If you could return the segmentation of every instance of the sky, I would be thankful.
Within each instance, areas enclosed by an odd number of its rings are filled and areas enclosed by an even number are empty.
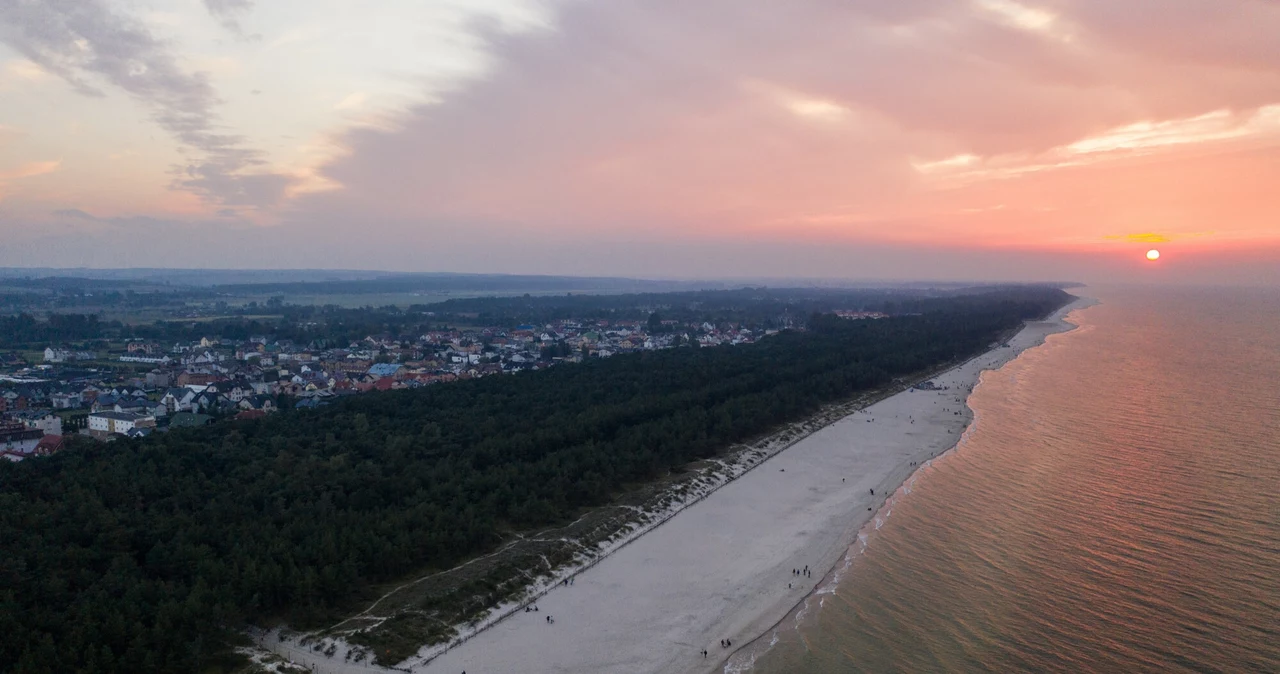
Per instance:
[[[1115,281],[1280,284],[1280,4],[1271,0],[384,0],[0,0],[0,266],[264,268],[323,268],[607,275],[659,278],[785,277]],[[1163,252],[1155,264],[1143,258],[1150,247]]]

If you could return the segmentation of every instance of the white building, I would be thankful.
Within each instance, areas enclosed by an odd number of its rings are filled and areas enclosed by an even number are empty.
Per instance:
[[[53,347],[47,347],[44,352],[44,362],[60,363],[67,362],[73,358],[73,354],[69,350],[63,349],[57,349]]]
[[[119,361],[131,363],[154,364],[168,365],[173,361],[167,356],[161,356],[157,357],[142,355],[127,355],[119,357]]]
[[[154,427],[156,422],[155,416],[118,412],[99,412],[90,415],[88,419],[88,428],[91,433],[108,434],[124,434],[135,428]]]
[[[38,415],[27,415],[22,420],[25,426],[29,429],[35,429],[40,430],[46,435],[62,435],[62,421],[60,417],[52,414]]]

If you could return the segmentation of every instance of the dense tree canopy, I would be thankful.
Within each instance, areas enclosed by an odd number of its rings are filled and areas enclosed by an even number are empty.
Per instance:
[[[811,413],[820,406],[910,373],[978,353],[1003,332],[1062,305],[1068,296],[1055,288],[1022,288],[938,301],[921,314],[860,322],[814,315],[809,331],[789,331],[746,346],[645,352],[516,375],[355,397],[321,410],[289,412],[257,422],[231,422],[105,445],[85,444],[51,457],[0,467],[0,670],[11,672],[193,672],[224,647],[227,633],[252,620],[314,623],[366,596],[371,585],[423,568],[444,568],[491,549],[509,532],[554,523],[609,500],[617,491]]]
[[[41,320],[30,314],[23,313],[9,316],[0,315],[0,347],[8,347],[25,343],[55,344],[63,342],[95,339],[101,336],[105,326],[99,321],[97,316],[77,314],[50,314],[46,319]]]

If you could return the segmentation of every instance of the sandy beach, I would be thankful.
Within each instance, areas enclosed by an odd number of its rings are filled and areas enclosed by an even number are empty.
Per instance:
[[[555,589],[537,601],[538,613],[518,613],[413,671],[426,673],[585,672],[615,673],[662,672],[704,673],[722,670],[728,658],[790,614],[844,556],[862,526],[919,464],[955,445],[973,416],[963,402],[983,370],[998,368],[1051,334],[1072,328],[1063,319],[1068,312],[1093,302],[1079,299],[1044,322],[1029,323],[1004,347],[998,347],[932,379],[942,391],[912,390],[892,396],[823,429],[792,446],[578,576],[572,586]],[[809,576],[791,571],[807,567]]]
[[[535,601],[537,612],[518,611],[448,650],[430,649],[392,669],[342,660],[323,656],[304,646],[281,642],[276,632],[261,636],[259,643],[280,656],[327,674],[406,671],[418,674],[561,673],[704,673],[742,670],[752,660],[752,642],[795,613],[845,557],[859,533],[919,466],[957,444],[973,416],[964,402],[983,371],[998,368],[1052,335],[1075,327],[1063,320],[1070,311],[1096,303],[1087,297],[1069,304],[1045,321],[1029,323],[1009,341],[929,380],[937,390],[909,389],[840,419],[777,453],[574,576],[572,586],[557,585]]]

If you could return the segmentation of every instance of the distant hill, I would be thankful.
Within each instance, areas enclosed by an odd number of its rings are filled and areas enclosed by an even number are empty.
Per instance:
[[[112,269],[76,268],[0,268],[0,281],[24,279],[39,287],[81,284],[85,281],[211,288],[215,287],[224,292],[285,293],[348,293],[496,291],[524,292],[571,291],[632,292],[667,292],[685,290],[737,288],[749,286],[838,288],[861,287],[936,288],[957,288],[981,285],[972,281],[956,282],[941,280],[904,281],[900,280],[742,277],[730,279],[696,280],[662,280],[607,277],[429,272],[403,272],[309,269],[289,270],[181,269],[149,268]],[[1050,287],[1066,288],[1082,285],[1074,282],[1044,282]]]
[[[392,272],[345,270],[231,270],[40,268],[0,268],[0,279],[11,285],[18,284],[44,288],[82,286],[91,282],[96,286],[153,285],[216,289],[228,293],[306,293],[311,294],[350,293],[503,291],[515,293],[559,291],[649,292],[723,288],[724,282],[648,280],[613,277],[592,277],[537,275]]]

